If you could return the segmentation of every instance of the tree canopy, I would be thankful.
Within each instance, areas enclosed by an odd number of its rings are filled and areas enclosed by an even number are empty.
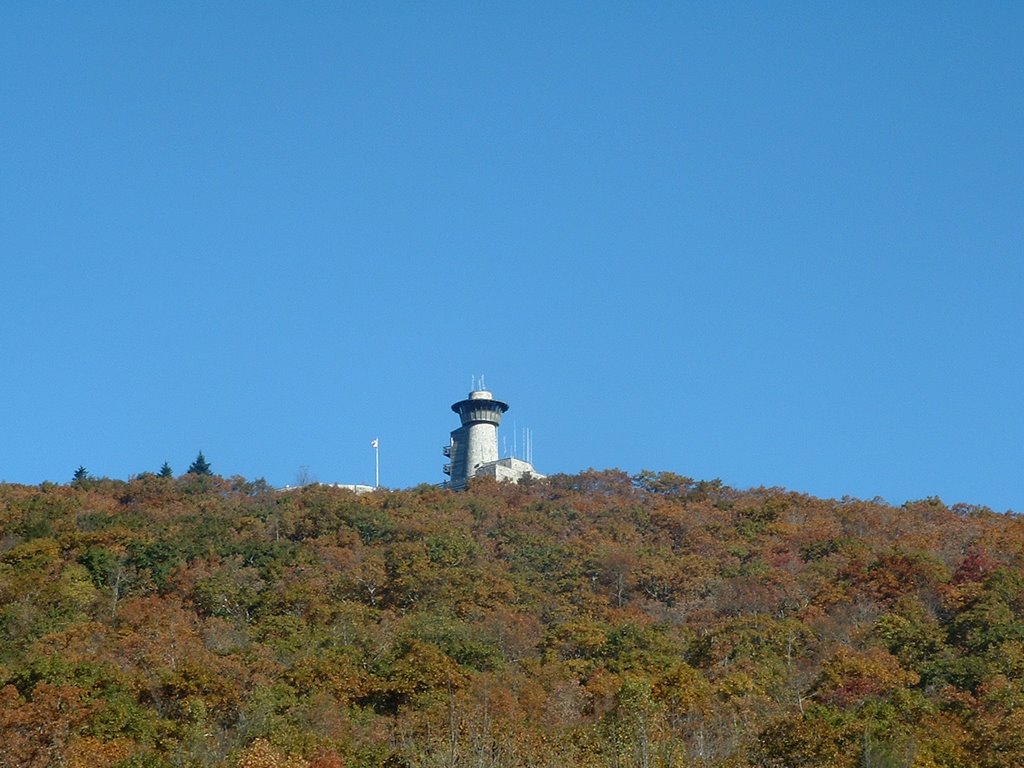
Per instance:
[[[586,765],[599,768],[853,766],[997,767],[1024,765],[1024,528],[1019,517],[928,499],[895,507],[880,501],[826,500],[774,488],[739,489],[664,472],[631,476],[609,469],[515,485],[477,479],[461,494],[430,486],[363,494],[316,484],[285,492],[240,477],[95,479],[86,484],[0,487],[0,765],[132,768],[292,766],[296,768],[431,766],[513,768]]]

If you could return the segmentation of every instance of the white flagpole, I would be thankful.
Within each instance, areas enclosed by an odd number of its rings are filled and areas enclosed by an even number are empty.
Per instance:
[[[379,449],[379,438],[375,438],[372,442],[372,445],[375,451],[375,487],[380,488],[380,472]]]

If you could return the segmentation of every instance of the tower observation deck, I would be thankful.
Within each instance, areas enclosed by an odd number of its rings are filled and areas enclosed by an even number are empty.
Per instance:
[[[503,414],[509,410],[509,404],[495,399],[490,391],[481,389],[470,392],[467,398],[454,403],[451,408],[460,418],[462,426],[450,433],[450,442],[443,452],[452,461],[444,466],[444,472],[450,476],[450,487],[460,489],[465,486],[469,478],[480,475],[488,475],[501,479],[517,480],[526,475],[541,477],[529,463],[515,458],[500,458],[498,449],[497,430]]]

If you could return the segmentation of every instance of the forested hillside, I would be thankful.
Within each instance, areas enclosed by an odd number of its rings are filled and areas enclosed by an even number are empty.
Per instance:
[[[283,493],[240,478],[144,476],[127,482],[79,477],[71,486],[0,486],[0,765],[144,768],[179,766],[441,767],[832,766],[989,768],[1024,765],[1024,524],[1015,516],[927,500],[894,507],[878,501],[822,500],[778,489],[739,490],[669,474],[605,471],[518,485],[478,481],[462,494],[428,486],[362,495],[318,485]]]

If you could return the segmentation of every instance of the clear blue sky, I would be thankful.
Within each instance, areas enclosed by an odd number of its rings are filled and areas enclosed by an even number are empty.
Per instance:
[[[302,466],[323,482],[373,482],[372,438],[380,436],[383,483],[400,487],[443,480],[441,448],[458,421],[448,405],[466,394],[475,373],[512,406],[505,424],[532,427],[539,470],[572,473],[588,467],[667,470],[744,487],[769,484],[824,496],[883,497],[894,503],[931,496],[1024,512],[1024,6],[1019,3],[361,3],[25,2],[0,10],[0,346],[0,480],[66,482],[80,463],[97,475],[125,478],[168,462],[180,473],[202,448],[216,472],[290,484]]]

